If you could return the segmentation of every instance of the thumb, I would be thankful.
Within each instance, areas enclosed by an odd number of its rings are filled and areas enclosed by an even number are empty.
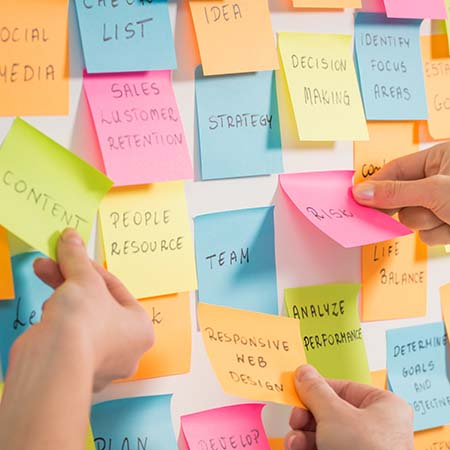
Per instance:
[[[436,188],[439,188],[439,181],[434,177],[430,177],[414,181],[400,181],[396,180],[382,181],[377,181],[373,180],[355,185],[352,190],[355,201],[363,205],[381,209],[398,209],[406,207],[412,207],[421,206],[432,210],[436,207],[437,197]]]
[[[331,415],[336,418],[336,410],[342,406],[342,401],[326,381],[317,371],[313,366],[306,365],[298,368],[295,374],[295,386],[300,399],[313,415],[317,422],[327,419]]]

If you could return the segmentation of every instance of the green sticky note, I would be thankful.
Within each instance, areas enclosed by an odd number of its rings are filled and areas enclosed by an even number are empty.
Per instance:
[[[86,444],[85,450],[95,450],[95,445],[94,438],[91,426],[89,426],[88,434]]]
[[[0,224],[24,241],[52,258],[56,260],[56,245],[61,232],[68,227],[76,229],[85,241],[89,239],[94,219],[100,201],[112,185],[112,181],[103,174],[22,120],[17,118],[14,122],[0,149]]]
[[[357,303],[360,284],[329,284],[325,285],[285,289],[285,300],[288,316],[299,319],[302,338],[306,356],[308,363],[314,366],[323,376],[331,378],[351,380],[362,383],[370,384],[370,374],[365,346],[358,311]]]

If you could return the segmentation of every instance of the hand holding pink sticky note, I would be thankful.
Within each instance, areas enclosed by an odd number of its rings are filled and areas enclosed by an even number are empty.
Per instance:
[[[181,417],[181,426],[179,446],[180,450],[198,450],[225,449],[246,450],[250,448],[261,450],[270,450],[268,439],[265,433],[261,418],[261,414],[264,404],[241,404],[208,410],[184,416]]]
[[[327,172],[316,172],[280,175],[279,180],[282,189],[300,211],[319,229],[344,247],[349,248],[380,242],[413,233],[412,231],[389,216],[377,210],[359,205],[353,198],[351,190],[354,171],[331,171]]]

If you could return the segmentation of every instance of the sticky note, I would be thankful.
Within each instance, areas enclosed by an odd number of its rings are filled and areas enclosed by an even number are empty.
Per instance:
[[[412,233],[409,229],[385,214],[379,211],[359,205],[353,198],[351,190],[354,171],[329,171],[279,175],[279,180],[281,187],[285,193],[304,216],[320,230],[338,243],[347,248],[360,246],[383,241]]]
[[[261,412],[265,405],[261,404],[238,404],[204,411],[187,415],[181,416],[181,428],[180,432],[184,446],[180,450],[190,450],[218,448],[230,448],[238,450],[243,450],[252,447],[262,450],[270,450],[269,443],[261,419]]]
[[[191,346],[192,335],[189,293],[181,293],[168,296],[148,299],[140,302],[151,320],[154,328],[155,338],[154,344],[140,359],[136,373],[131,377],[123,381],[133,381],[189,373],[191,365]]]
[[[0,300],[10,300],[15,297],[14,290],[14,286],[12,270],[9,247],[6,230],[2,227],[0,227]]]
[[[448,42],[446,35],[442,35],[425,36],[421,36],[422,53],[425,77],[425,84],[427,96],[429,116],[428,121],[428,126],[429,132],[433,139],[437,140],[450,138],[450,131],[447,126],[450,120],[450,69],[450,60]]]
[[[389,330],[387,332],[387,366],[389,382],[393,392],[411,404],[414,412],[414,430],[417,431],[440,426],[450,423],[450,383],[447,377],[447,336],[443,322],[442,322]]]
[[[361,7],[361,0],[293,0],[294,7],[305,8],[315,8],[313,9],[324,8],[328,9],[330,8],[334,9],[335,8],[356,8]]]
[[[270,448],[272,450],[285,450],[284,442],[284,438],[269,438],[269,442]]]
[[[19,2],[15,0],[2,0],[0,6],[0,16],[2,20],[1,35],[1,49],[2,59],[0,63],[0,116],[35,115],[67,115],[69,111],[69,72],[68,37],[68,0],[46,0],[38,2],[34,0],[24,0]]]
[[[450,54],[450,0],[445,0],[446,7],[447,11],[447,18],[445,21],[445,27],[446,29],[448,42],[449,52]]]
[[[85,63],[88,73],[134,72],[139,71],[173,69],[177,66],[173,39],[169,16],[167,0],[133,0],[121,1],[75,0],[77,14]]]
[[[371,384],[372,386],[382,390],[387,390],[387,372],[386,368],[381,370],[371,372]]]
[[[92,429],[89,425],[88,435],[86,441],[86,443],[85,450],[96,450],[94,440]]]
[[[275,73],[271,71],[226,76],[204,77],[200,66],[196,72],[196,106],[199,141],[201,178],[205,180],[262,175],[283,172],[281,148],[280,128],[277,101],[275,89]]]
[[[107,174],[114,182],[116,186],[147,184],[154,182],[188,179],[194,176],[182,123],[172,86],[171,71],[153,71],[116,74],[84,74],[84,89],[88,99],[100,146]]]
[[[320,141],[367,139],[368,133],[351,50],[351,35],[346,35],[284,32],[279,34],[279,50],[289,89],[291,101],[296,119],[298,133],[301,140]]]
[[[361,91],[367,120],[422,120],[428,118],[419,35],[421,20],[398,19],[389,19],[383,14],[357,13],[355,19],[355,59],[358,72]]]
[[[443,449],[450,448],[450,425],[448,425],[443,427],[417,432],[414,435],[414,450],[439,450]]]
[[[204,343],[210,362],[225,393],[254,400],[301,406],[294,385],[294,372],[298,366],[307,363],[303,348],[297,321],[289,318],[235,309],[203,303],[198,303],[198,317]]]
[[[385,9],[384,0],[362,0],[362,9],[364,12],[381,13],[385,13]]]
[[[367,357],[358,311],[358,296],[361,285],[355,284],[330,284],[324,285],[285,289],[285,300],[287,315],[298,320],[306,356],[308,363],[312,365],[326,378],[345,379],[370,384],[370,375]]]
[[[61,232],[68,227],[76,229],[85,241],[89,239],[93,222],[100,200],[110,188],[113,183],[107,177],[21,119],[16,119],[13,124],[0,149],[0,213],[0,224],[24,241],[54,259],[56,258],[56,246]]]
[[[275,69],[279,68],[268,4],[266,0],[191,0],[189,1],[203,68],[204,75],[217,75],[235,73],[252,72]]]
[[[120,279],[137,298],[143,298],[195,290],[197,286],[194,251],[183,181],[173,181],[130,188],[126,187],[114,189],[106,196],[100,207],[100,220],[108,269]]]
[[[425,316],[427,304],[427,263],[428,249],[415,233],[395,239],[362,247],[362,257],[361,274],[362,278],[361,313],[363,321],[386,320]],[[387,163],[392,160],[419,151],[419,146],[414,142],[414,122],[370,122],[369,127],[370,141],[355,142],[354,149],[355,183],[367,180],[379,171]]]
[[[278,297],[275,258],[274,225],[274,211],[273,207],[258,208],[237,210],[204,215],[195,218],[195,245],[199,288],[198,297],[201,302],[272,314],[278,314]]]
[[[442,316],[445,326],[447,330],[450,330],[450,284],[446,284],[440,288],[440,296],[441,302]]]
[[[34,274],[33,263],[35,259],[44,256],[37,252],[18,254],[12,257],[12,265],[16,296],[14,300],[10,300],[0,302],[0,347],[1,361],[3,377],[5,377],[8,367],[9,353],[14,341],[32,325],[40,321],[42,304],[51,296],[52,290],[46,285]]]
[[[422,0],[384,0],[387,17],[397,18],[418,19],[447,19],[447,12],[445,6],[445,0],[428,0],[425,2]]]
[[[177,450],[177,445],[171,421],[171,395],[160,395],[158,396],[151,396],[119,399],[94,405],[91,410],[91,423],[94,435],[94,441],[97,449],[116,448],[120,449]]]

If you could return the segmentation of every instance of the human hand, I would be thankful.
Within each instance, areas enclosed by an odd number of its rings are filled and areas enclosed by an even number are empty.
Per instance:
[[[312,366],[303,366],[296,370],[295,385],[300,398],[309,410],[294,408],[289,422],[293,431],[289,432],[285,440],[285,449],[293,450],[413,450],[413,413],[408,404],[392,393],[349,381],[325,380]]]
[[[136,369],[139,358],[152,344],[154,339],[152,322],[137,300],[133,297],[119,280],[100,266],[90,260],[80,236],[73,230],[66,230],[59,239],[57,252],[58,264],[49,259],[37,259],[33,268],[40,279],[56,290],[44,304],[41,322],[33,326],[16,341],[11,352],[11,361],[29,339],[39,342],[40,335],[48,343],[50,334],[53,340],[69,337],[66,341],[75,340],[84,348],[86,357],[79,364],[90,364],[92,368],[94,390],[98,391],[114,380],[131,376]],[[67,342],[67,348],[74,344]]]
[[[430,245],[450,244],[450,143],[446,143],[394,160],[386,165],[368,181],[353,186],[353,195],[356,201],[363,205],[381,209],[398,211],[400,221],[409,228],[419,231],[421,239],[426,243]]]

